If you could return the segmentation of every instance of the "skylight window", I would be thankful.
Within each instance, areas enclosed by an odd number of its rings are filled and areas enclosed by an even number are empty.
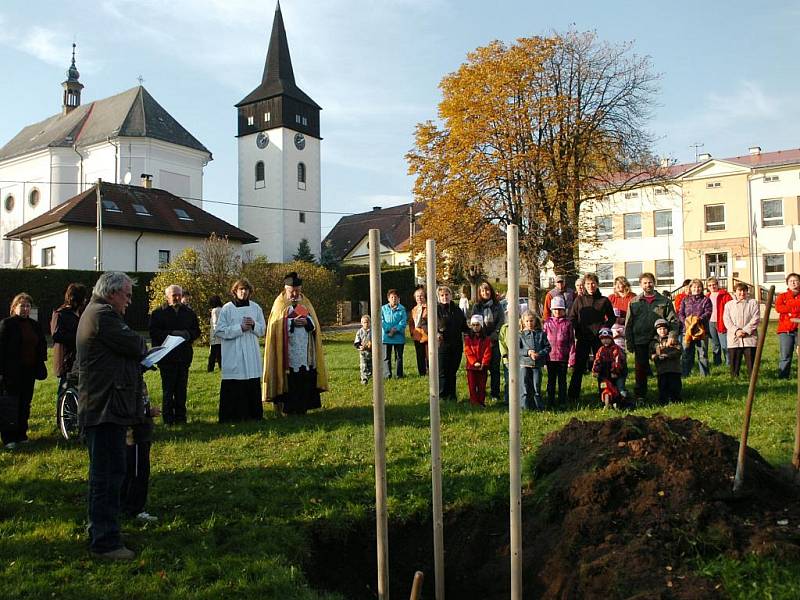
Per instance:
[[[102,203],[104,209],[109,212],[114,212],[121,213],[122,211],[114,201],[110,200],[103,200]]]
[[[184,209],[176,208],[173,209],[175,213],[180,220],[190,221],[194,221],[193,220]]]
[[[151,214],[148,210],[144,205],[140,204],[133,203],[132,205],[137,215],[146,216],[151,216]]]

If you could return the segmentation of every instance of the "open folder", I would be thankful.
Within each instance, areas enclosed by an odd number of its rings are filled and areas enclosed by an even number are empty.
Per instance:
[[[141,364],[148,369],[158,362],[176,347],[185,341],[182,337],[178,336],[168,335],[161,346],[154,347],[150,350],[141,361]]]

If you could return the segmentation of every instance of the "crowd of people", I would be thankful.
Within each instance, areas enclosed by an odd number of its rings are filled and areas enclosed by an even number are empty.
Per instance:
[[[631,407],[648,399],[648,381],[655,373],[660,404],[681,400],[683,380],[696,368],[700,376],[709,377],[712,367],[727,366],[732,377],[740,376],[742,362],[752,371],[760,319],[759,301],[749,297],[750,287],[737,281],[732,296],[715,277],[685,280],[675,296],[655,290],[655,275],[644,272],[639,279],[640,292],[636,295],[625,277],[616,277],[613,292],[607,297],[600,293],[598,276],[588,272],[576,281],[574,289],[568,288],[565,276],[557,276],[554,288],[545,294],[540,315],[526,309],[517,324],[509,324],[505,301],[486,280],[478,286],[476,301],[470,305],[463,290],[458,305],[449,286],[437,287],[437,346],[440,398],[455,401],[459,368],[463,359],[471,405],[485,406],[487,396],[498,403],[508,403],[509,370],[517,368],[522,408],[534,410],[556,409],[578,402],[586,372],[597,378],[598,397],[605,406]],[[407,312],[396,289],[388,290],[386,304],[381,307],[383,378],[404,378],[403,353],[407,330],[414,343],[419,376],[427,375],[427,308],[425,288],[419,285],[414,293],[415,306]],[[780,355],[778,378],[788,378],[800,317],[800,276],[793,273],[786,278],[788,288],[776,301]],[[360,355],[360,382],[366,385],[372,375],[371,322],[365,315],[353,342]],[[519,327],[519,365],[509,365],[508,327]],[[633,389],[628,391],[628,353],[633,357]],[[501,396],[501,365],[505,386]]]

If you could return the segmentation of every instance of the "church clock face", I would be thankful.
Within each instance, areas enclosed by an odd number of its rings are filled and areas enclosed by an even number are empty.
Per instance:
[[[267,132],[259,132],[256,138],[256,144],[258,148],[263,149],[269,144],[269,138]]]
[[[295,147],[299,150],[303,150],[305,146],[306,143],[304,135],[301,133],[297,133],[294,137],[294,143]]]

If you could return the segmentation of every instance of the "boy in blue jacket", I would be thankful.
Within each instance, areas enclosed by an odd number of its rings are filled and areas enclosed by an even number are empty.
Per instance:
[[[523,383],[523,394],[521,398],[522,408],[529,409],[544,410],[545,406],[542,394],[542,373],[551,349],[548,338],[542,329],[541,320],[531,310],[524,312],[520,321],[521,329],[519,336],[520,350],[520,378]]]
[[[395,289],[390,289],[387,293],[388,303],[381,307],[382,340],[384,345],[384,378],[392,378],[392,353],[393,349],[396,359],[396,378],[404,378],[403,365],[403,353],[405,341],[405,328],[407,324],[407,312],[403,305],[399,303],[399,292]]]

